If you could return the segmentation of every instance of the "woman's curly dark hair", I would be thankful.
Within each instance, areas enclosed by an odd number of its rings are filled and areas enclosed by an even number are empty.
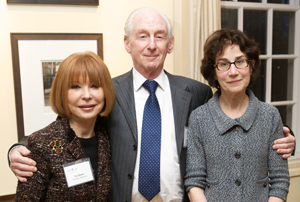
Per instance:
[[[247,58],[251,61],[249,65],[252,70],[252,73],[250,79],[249,86],[255,83],[256,79],[258,75],[261,61],[259,57],[260,51],[258,45],[255,41],[248,38],[242,31],[233,29],[233,30],[224,29],[220,29],[211,34],[207,39],[204,46],[204,57],[202,60],[202,64],[200,68],[203,76],[208,82],[209,85],[218,89],[220,89],[220,85],[216,79],[216,69],[214,65],[216,64],[216,57],[223,54],[225,48],[229,46],[234,44],[239,46],[241,51],[246,54]]]

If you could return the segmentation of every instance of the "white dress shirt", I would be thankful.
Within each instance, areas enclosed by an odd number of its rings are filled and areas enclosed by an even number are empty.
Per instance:
[[[160,167],[160,183],[161,191],[150,202],[181,202],[183,197],[182,181],[180,173],[179,157],[178,156],[176,143],[174,119],[172,101],[171,92],[168,77],[163,70],[160,75],[155,80],[159,84],[156,91],[156,95],[158,100],[161,112],[161,144]],[[150,93],[141,85],[147,80],[133,67],[133,81],[136,116],[137,121],[138,137],[137,156],[133,180],[132,198],[132,202],[147,202],[147,200],[142,196],[138,190],[138,184],[141,142],[141,135],[143,115],[144,107],[147,99]]]

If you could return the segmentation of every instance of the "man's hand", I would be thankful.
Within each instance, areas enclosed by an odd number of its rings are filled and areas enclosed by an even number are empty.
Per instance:
[[[33,172],[36,172],[37,168],[34,166],[36,166],[36,162],[25,156],[28,156],[30,152],[26,147],[22,146],[14,148],[13,148],[10,154],[10,162],[11,160],[10,167],[11,169],[18,179],[18,180],[22,182],[26,182],[27,181],[26,177],[29,177],[33,175]]]
[[[285,136],[286,137],[278,139],[274,141],[273,149],[277,149],[277,153],[282,154],[283,154],[283,158],[287,159],[288,158],[291,156],[294,150],[295,144],[295,137],[290,134],[290,130],[286,127],[283,127],[283,131]]]

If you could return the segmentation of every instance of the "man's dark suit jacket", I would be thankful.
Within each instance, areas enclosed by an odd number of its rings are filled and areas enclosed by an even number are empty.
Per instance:
[[[112,202],[131,202],[132,189],[133,183],[133,177],[137,154],[137,125],[134,98],[133,81],[132,70],[122,75],[113,79],[116,95],[116,104],[108,119],[110,140],[111,141],[112,161]],[[187,126],[189,116],[192,110],[205,103],[212,97],[212,92],[210,87],[197,81],[183,77],[172,75],[166,72],[170,83],[171,93],[172,98],[175,128],[177,148],[180,164],[181,176],[184,180],[186,161],[186,148],[183,148],[184,134],[184,127]],[[186,194],[183,201],[188,201]]]

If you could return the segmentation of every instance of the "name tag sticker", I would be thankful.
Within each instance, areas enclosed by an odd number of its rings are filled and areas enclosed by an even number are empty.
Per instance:
[[[187,138],[188,128],[189,127],[185,126],[184,131],[184,135],[183,148],[187,148]]]
[[[67,164],[63,164],[63,167],[68,187],[71,187],[79,185],[84,183],[89,182],[94,180],[94,176],[92,170],[91,163],[89,158],[85,158],[76,161],[65,163]]]

